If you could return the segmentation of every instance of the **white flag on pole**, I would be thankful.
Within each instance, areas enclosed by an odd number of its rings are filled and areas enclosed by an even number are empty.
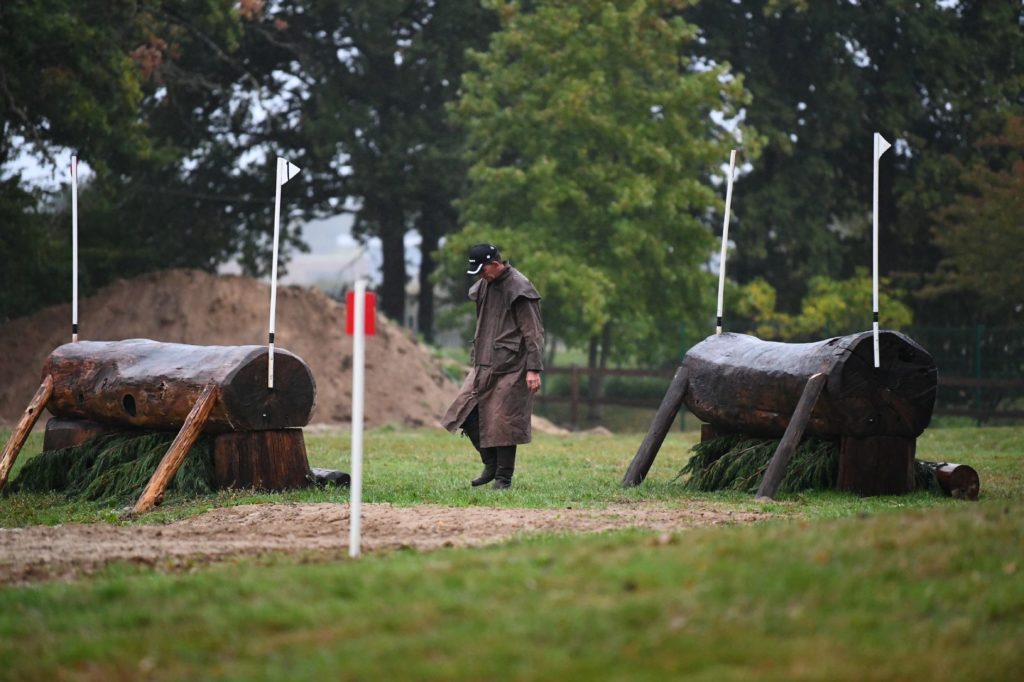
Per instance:
[[[271,282],[270,317],[268,339],[268,389],[273,389],[276,316],[276,303],[277,271],[280,225],[281,187],[301,171],[300,167],[281,157],[277,157],[276,170],[274,227]]]
[[[78,342],[78,202],[78,163],[79,159],[77,153],[72,153],[71,157],[70,168],[72,203],[72,277],[73,281],[72,328],[72,342]]]
[[[877,369],[880,365],[879,334],[878,267],[878,194],[879,159],[892,145],[879,133],[875,132],[873,138],[873,232],[872,258],[873,316],[873,331],[874,365]]]
[[[297,175],[301,170],[299,167],[287,160],[281,157],[278,157],[277,162],[278,163],[277,170],[278,177],[277,180],[279,185],[285,184],[291,179]]]

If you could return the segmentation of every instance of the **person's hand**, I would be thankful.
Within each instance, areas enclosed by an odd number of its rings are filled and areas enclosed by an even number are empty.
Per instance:
[[[527,386],[532,393],[536,393],[541,387],[541,376],[539,372],[533,371],[528,371],[526,375],[526,380]]]

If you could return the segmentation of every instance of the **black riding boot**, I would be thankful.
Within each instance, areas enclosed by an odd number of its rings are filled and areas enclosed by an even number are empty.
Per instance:
[[[480,476],[470,483],[475,487],[487,484],[495,479],[497,468],[497,448],[484,448],[479,451],[484,468]]]
[[[474,408],[462,425],[463,433],[468,436],[475,449],[479,452],[484,468],[480,476],[470,482],[473,487],[484,485],[494,480],[497,467],[497,448],[481,448],[480,443],[479,412],[478,408]]]
[[[516,451],[516,445],[493,448],[497,451],[497,468],[492,488],[497,490],[510,488],[515,467]]]

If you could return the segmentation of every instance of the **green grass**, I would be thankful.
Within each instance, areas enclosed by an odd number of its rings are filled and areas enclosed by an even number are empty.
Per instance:
[[[163,574],[120,566],[84,583],[0,589],[0,677],[23,680],[201,679],[206,680],[441,679],[658,679],[1014,680],[1024,662],[1024,582],[1021,578],[1024,532],[1019,521],[1024,505],[982,503],[807,523],[786,522],[688,531],[667,537],[631,532],[574,538],[548,536],[481,550],[444,550],[427,554],[407,552],[313,564],[268,560],[216,565],[190,574]]]
[[[120,563],[78,582],[0,588],[0,679],[37,680],[603,679],[1016,680],[1024,660],[1024,434],[1024,428],[929,429],[918,442],[918,457],[971,464],[981,473],[982,500],[971,504],[931,495],[866,498],[832,492],[801,494],[761,506],[745,494],[685,494],[672,479],[685,462],[695,434],[672,432],[645,485],[625,492],[617,485],[642,435],[541,437],[523,449],[515,488],[509,495],[473,490],[466,484],[478,469],[467,441],[438,432],[382,429],[367,433],[365,500],[407,504],[560,507],[642,499],[680,505],[696,499],[727,509],[768,509],[779,513],[775,522],[689,530],[665,536],[638,531],[586,536],[541,536],[484,549],[369,555],[356,562],[337,556],[266,556],[168,574]],[[0,498],[0,526],[106,519],[117,513],[43,496]],[[171,500],[143,522],[157,522],[240,501],[344,500],[344,491],[327,490],[271,495],[224,493],[199,500]],[[348,469],[348,433],[306,436],[312,465]]]
[[[699,499],[740,509],[763,509],[749,495],[736,493],[695,493],[682,491],[676,476],[689,459],[689,448],[700,438],[696,431],[670,432],[643,486],[625,490],[618,485],[642,438],[642,434],[552,436],[537,433],[534,443],[520,447],[514,489],[498,495],[486,488],[472,489],[467,482],[479,473],[480,464],[468,440],[439,430],[382,428],[366,432],[363,499],[368,502],[386,502],[403,506],[429,503],[450,506],[488,506],[554,508],[569,506],[602,507],[615,502],[654,500],[671,505]],[[287,501],[323,502],[347,500],[347,489],[311,489],[278,494],[226,491],[198,498],[169,497],[158,510],[133,521],[120,520],[127,508],[113,508],[96,503],[68,501],[58,494],[18,494],[0,497],[0,527],[99,521],[159,523],[201,513],[215,507],[256,502]],[[980,471],[983,499],[1021,499],[1024,495],[1024,470],[1020,459],[1024,451],[1024,428],[965,428],[927,430],[918,441],[918,458],[970,464]],[[816,492],[782,496],[766,508],[780,513],[832,518],[865,511],[949,505],[953,501],[924,493],[894,497],[862,498],[834,492]],[[350,470],[348,431],[307,434],[306,443],[311,466]],[[41,438],[34,433],[15,466],[12,480],[24,463],[41,449]]]

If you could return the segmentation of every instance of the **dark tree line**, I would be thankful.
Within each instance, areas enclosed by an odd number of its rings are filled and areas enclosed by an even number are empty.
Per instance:
[[[357,235],[380,237],[384,251],[382,309],[401,320],[407,283],[404,235],[412,229],[421,236],[420,329],[433,327],[432,277],[440,238],[460,228],[459,200],[467,196],[467,169],[476,161],[452,112],[468,62],[467,50],[488,51],[504,2],[384,0],[265,2],[261,0],[111,0],[7,0],[0,5],[0,321],[70,297],[68,189],[33,189],[14,167],[27,154],[62,170],[74,148],[96,173],[83,189],[82,288],[85,294],[111,280],[173,265],[212,269],[235,257],[254,275],[269,271],[274,156],[285,156],[304,169],[301,182],[290,184],[283,252],[300,247],[299,220],[352,211]],[[848,277],[870,261],[870,134],[878,129],[896,145],[883,160],[882,271],[909,291],[917,322],[946,322],[952,309],[973,321],[1019,319],[1020,305],[971,305],[986,294],[985,281],[966,272],[977,261],[961,257],[982,221],[1015,245],[1022,223],[1013,217],[1022,155],[1019,118],[1024,114],[1024,11],[1018,3],[972,0],[944,3],[904,0],[749,0],[664,4],[666,17],[680,13],[699,33],[687,46],[687,58],[728,65],[751,95],[744,121],[761,139],[760,155],[735,188],[732,275],[742,284],[761,277],[774,287],[783,311],[796,312],[812,276]],[[1012,248],[988,247],[991,269],[1009,268]],[[522,2],[522,7],[573,11],[571,2]],[[717,235],[721,220],[707,213],[706,229]]]

